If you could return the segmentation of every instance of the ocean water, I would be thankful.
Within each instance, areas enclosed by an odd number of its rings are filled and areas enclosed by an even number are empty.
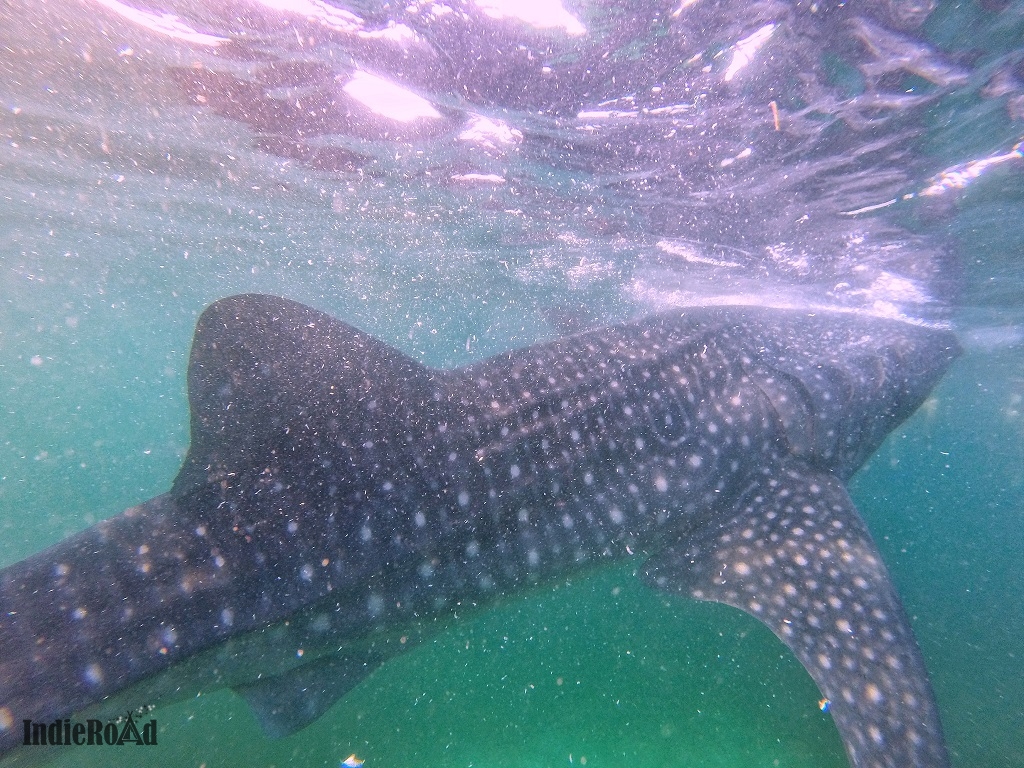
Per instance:
[[[435,366],[456,366],[504,350],[671,306],[738,303],[834,308],[956,328],[966,350],[921,410],[893,433],[850,486],[900,591],[931,673],[954,767],[1024,766],[1024,314],[1024,6],[1020,2],[864,3],[813,6],[787,3],[545,4],[352,3],[7,3],[0,7],[0,565],[7,565],[169,487],[189,444],[185,373],[194,320],[211,301],[239,292],[266,292],[313,304]],[[161,744],[142,763],[165,766],[333,766],[353,752],[373,767],[845,766],[842,744],[808,674],[766,627],[725,606],[666,599],[643,588],[629,564],[512,599],[390,662],[310,727],[284,740],[267,740],[240,698],[223,690],[157,709]],[[135,747],[65,752],[57,765],[139,765]],[[355,98],[364,74],[377,95],[401,84],[389,107]],[[409,121],[374,110],[423,110]]]

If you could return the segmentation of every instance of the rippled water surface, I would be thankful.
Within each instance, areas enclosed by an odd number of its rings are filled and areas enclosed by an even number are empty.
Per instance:
[[[955,767],[1024,766],[1024,507],[1024,363],[1024,6],[1018,1],[863,0],[859,2],[437,2],[329,4],[318,0],[4,2],[0,12],[0,559],[4,566],[169,487],[189,443],[185,372],[195,318],[211,301],[239,292],[269,292],[314,305],[435,366],[457,366],[500,351],[668,307],[735,303],[835,309],[957,329],[967,351],[923,408],[896,432],[854,480],[852,492],[890,566],[929,664]],[[842,745],[812,681],[783,645],[756,621],[723,606],[667,601],[641,587],[631,565],[510,601],[388,664],[314,725],[285,740],[267,741],[240,699],[225,690],[157,710],[161,743],[153,766],[335,765],[354,751],[372,768],[407,766],[844,766]],[[138,765],[134,748],[67,752],[61,765]]]

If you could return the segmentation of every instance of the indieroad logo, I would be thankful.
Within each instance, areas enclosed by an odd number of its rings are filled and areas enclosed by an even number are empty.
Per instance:
[[[35,722],[29,719],[23,719],[23,745],[30,746],[56,745],[63,746],[86,746],[113,745],[120,746],[131,744],[146,746],[157,744],[157,724],[154,718],[145,723],[136,722],[135,718],[151,711],[154,707],[149,705],[107,722],[97,719],[89,719],[82,722],[76,722],[69,719],[57,720],[50,723]]]

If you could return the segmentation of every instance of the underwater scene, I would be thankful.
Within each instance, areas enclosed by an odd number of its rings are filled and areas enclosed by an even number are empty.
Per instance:
[[[441,768],[1024,767],[1024,3],[1019,0],[637,0],[231,0],[3,0],[0,20],[0,765]]]

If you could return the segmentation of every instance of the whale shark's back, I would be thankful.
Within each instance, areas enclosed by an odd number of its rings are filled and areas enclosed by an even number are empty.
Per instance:
[[[873,318],[737,307],[679,310],[496,356],[458,371],[435,371],[340,321],[285,299],[248,294],[215,302],[199,319],[189,367],[192,445],[171,491],[0,572],[0,753],[16,745],[15,720],[65,717],[244,633],[258,634],[276,622],[346,640],[497,595],[575,569],[588,559],[624,556],[638,540],[652,556],[645,565],[646,581],[662,591],[731,604],[762,620],[795,652],[829,699],[853,765],[944,766],[946,759],[934,700],[908,623],[876,549],[841,484],[899,421],[919,405],[958,350],[951,334]],[[363,659],[326,656],[322,664],[251,679],[231,679],[277,733],[308,723],[374,667]],[[314,690],[324,694],[298,718],[283,703],[309,702]],[[359,670],[338,684],[338,670]],[[647,539],[653,520],[664,526]]]

